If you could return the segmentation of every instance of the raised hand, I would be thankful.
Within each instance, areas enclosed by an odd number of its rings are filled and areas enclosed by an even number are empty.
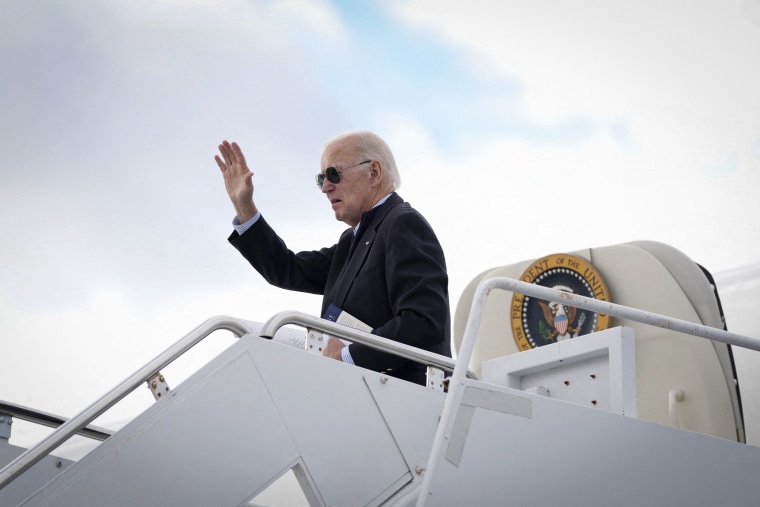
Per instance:
[[[238,144],[234,142],[230,143],[225,140],[218,146],[222,157],[216,154],[215,159],[222,173],[227,192],[234,207],[239,221],[243,223],[251,218],[258,212],[253,200],[253,173],[249,169],[242,151]]]

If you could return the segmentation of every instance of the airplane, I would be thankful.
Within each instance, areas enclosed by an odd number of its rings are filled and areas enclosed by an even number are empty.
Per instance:
[[[211,317],[71,419],[0,401],[0,506],[237,505],[537,505],[760,505],[760,448],[749,436],[759,429],[754,392],[744,392],[738,357],[757,363],[760,339],[730,330],[713,274],[673,247],[659,242],[640,241],[558,253],[490,269],[478,274],[463,291],[453,317],[453,359],[423,351],[367,332],[298,312],[281,312],[262,322],[224,316]],[[427,364],[429,381],[425,387],[321,357],[320,348],[329,334]],[[162,372],[166,366],[218,330],[232,331],[239,339],[173,389]],[[93,421],[141,385],[147,385],[156,401],[116,431],[92,425]],[[12,418],[57,427],[45,438],[27,450],[9,443]],[[100,442],[77,461],[57,457],[55,450],[76,434]],[[724,278],[734,301],[743,296],[730,291],[760,271],[752,267]]]

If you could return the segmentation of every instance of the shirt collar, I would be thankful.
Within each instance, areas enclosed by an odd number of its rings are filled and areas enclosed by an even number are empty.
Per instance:
[[[373,209],[381,205],[391,196],[393,192],[391,192],[386,195],[377,202],[371,209]],[[361,224],[361,220],[354,228],[354,235],[356,235],[357,231],[358,231]]]

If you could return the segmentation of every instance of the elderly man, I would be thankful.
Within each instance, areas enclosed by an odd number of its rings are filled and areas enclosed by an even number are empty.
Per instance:
[[[396,193],[400,180],[392,152],[381,138],[371,132],[359,131],[338,136],[325,145],[317,184],[330,203],[336,218],[349,226],[335,245],[314,251],[292,252],[270,227],[257,208],[253,199],[253,175],[239,146],[225,141],[219,146],[220,154],[214,157],[221,170],[227,191],[237,215],[233,221],[234,231],[228,240],[270,284],[286,289],[323,295],[322,315],[334,307],[343,310],[372,328],[371,333],[440,354],[450,356],[450,316],[448,294],[448,280],[443,252],[434,232],[425,219]],[[357,344],[346,346],[339,340],[331,337],[323,355],[420,384],[425,382],[425,366]]]

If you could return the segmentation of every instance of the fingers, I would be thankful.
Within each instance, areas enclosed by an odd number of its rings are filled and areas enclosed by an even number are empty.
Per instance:
[[[241,168],[245,173],[249,172],[246,160],[241,148],[235,141],[231,143],[225,140],[219,146],[219,150],[223,158],[223,163],[217,154],[214,158],[222,171],[223,172],[233,167]]]
[[[245,158],[241,149],[237,143],[233,142],[230,146],[230,151],[232,155],[233,160],[243,165],[247,165],[246,164]]]
[[[215,160],[223,174],[226,171],[227,167],[223,160],[218,156],[220,155],[215,155]]]
[[[231,147],[229,142],[225,140],[219,146],[219,150],[223,157],[226,164],[228,168],[233,165],[233,160],[231,154]]]

